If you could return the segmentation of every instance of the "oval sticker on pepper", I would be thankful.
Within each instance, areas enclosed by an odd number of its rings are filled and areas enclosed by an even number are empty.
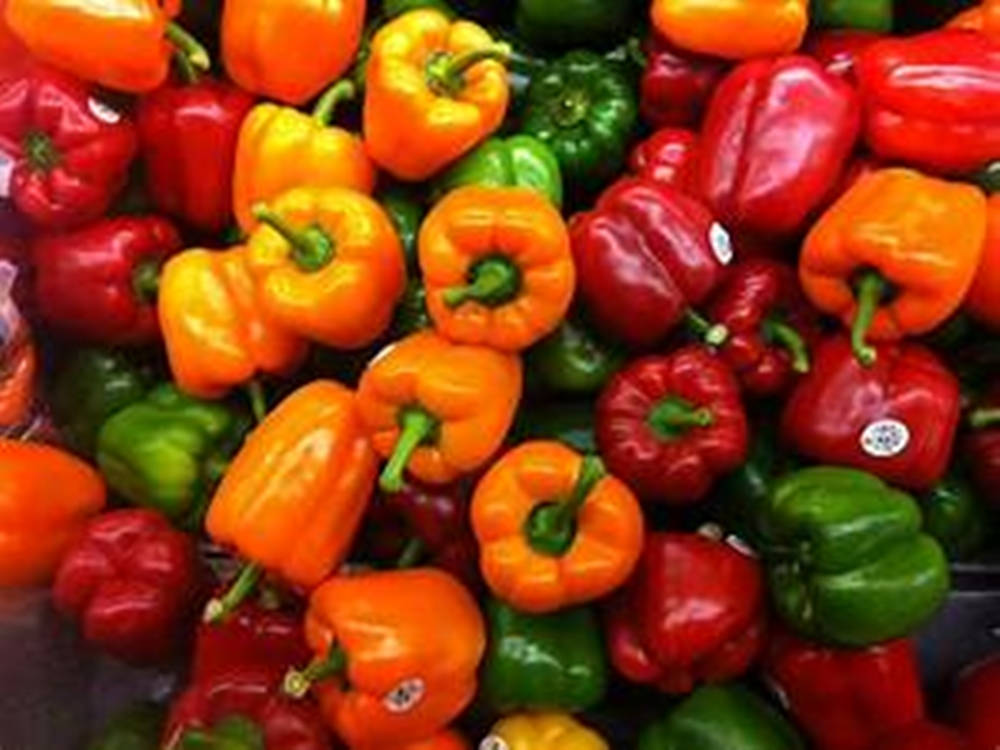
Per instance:
[[[509,746],[505,740],[497,735],[491,734],[484,738],[479,745],[478,750],[509,750]]]
[[[905,450],[910,441],[910,432],[908,428],[903,422],[893,419],[881,419],[867,425],[861,434],[860,441],[861,448],[867,455],[878,458],[890,458],[898,455]]]
[[[390,713],[405,713],[410,711],[422,700],[425,690],[424,680],[415,677],[404,680],[385,695],[383,699],[383,704]]]
[[[731,238],[727,230],[720,223],[716,222],[711,225],[709,232],[709,241],[714,255],[719,262],[723,265],[729,265],[733,259],[734,255]]]

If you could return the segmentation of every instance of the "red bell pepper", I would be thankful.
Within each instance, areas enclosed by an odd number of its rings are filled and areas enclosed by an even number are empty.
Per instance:
[[[764,662],[764,670],[767,678],[801,728],[807,733],[817,750],[871,750],[873,743],[885,732],[921,719],[924,714],[923,696],[914,646],[910,640],[898,640],[861,649],[839,649],[812,643],[782,630],[773,635]]]
[[[956,731],[948,727],[928,721],[919,721],[908,726],[897,729],[885,735],[874,745],[869,746],[866,750],[971,750],[965,739]]]
[[[641,559],[627,587],[610,602],[606,617],[606,640],[611,660],[617,671],[631,681],[654,685],[666,693],[688,693],[700,683],[715,683],[735,678],[745,673],[756,659],[764,643],[766,603],[765,588],[760,565],[750,556],[707,534],[650,533],[645,540]]]
[[[978,402],[969,414],[970,430],[964,441],[964,450],[972,477],[984,500],[996,508],[1000,508],[1000,431],[1000,382],[989,390],[984,398]]]
[[[66,229],[94,219],[104,213],[126,180],[128,169],[136,151],[136,134],[130,119],[100,100],[95,88],[64,73],[37,65],[31,65],[8,77],[0,77],[0,199],[10,198],[20,212],[42,229]]]
[[[629,159],[629,168],[632,173],[644,178],[686,191],[692,190],[698,155],[699,136],[692,131],[679,128],[663,128],[638,144],[631,153]]]
[[[971,750],[996,750],[1000,745],[1000,721],[998,721],[997,710],[1000,705],[1000,653],[965,670],[960,676],[953,697],[954,710],[959,728],[968,740]]]
[[[52,590],[54,606],[64,615],[78,621],[87,641],[128,662],[142,664],[162,661],[176,652],[198,607],[205,581],[193,539],[172,527],[161,515],[146,509],[122,509],[103,514],[90,521],[60,563]]]
[[[746,460],[748,445],[748,427],[737,380],[727,366],[703,347],[690,346],[666,356],[649,356],[635,361],[614,376],[598,399],[595,425],[597,444],[610,473],[624,481],[644,499],[672,504],[688,504],[703,499],[719,476],[735,469]]]
[[[887,344],[879,346],[877,361],[868,368],[858,362],[847,337],[838,335],[823,342],[816,350],[810,374],[800,380],[786,403],[782,418],[782,434],[788,444],[803,455],[822,462],[853,467],[874,473],[887,481],[916,491],[929,490],[943,477],[948,466],[960,412],[959,382],[931,351],[917,344]]]
[[[865,138],[870,148],[883,159],[902,161],[930,170],[961,174],[975,171],[1000,155],[1000,44],[977,32],[958,30],[940,30],[913,37],[887,39],[868,48],[858,60],[856,70],[866,104]]]
[[[823,69],[817,61],[802,55],[747,61],[733,70],[717,87],[708,109],[702,132],[697,187],[712,211],[734,232],[769,237],[789,236],[804,230],[829,193],[831,184],[836,183],[857,141],[860,125],[860,101],[853,87]]]
[[[203,76],[195,82],[166,85],[139,100],[137,123],[145,170],[147,192],[158,210],[196,229],[208,232],[219,232],[231,223],[233,201],[232,182],[237,139],[242,121],[254,102],[252,96],[231,84]]]
[[[729,235],[700,202],[679,190],[650,180],[632,177],[620,180],[602,194],[593,210],[576,216],[570,226],[573,253],[577,270],[578,292],[597,325],[609,335],[632,347],[646,350],[656,345],[718,287],[733,253]]]
[[[93,343],[110,345],[143,344],[155,340],[159,334],[156,304],[156,293],[160,266],[172,254],[181,248],[181,240],[173,226],[165,219],[150,216],[104,219],[76,231],[44,236],[35,241],[31,250],[36,270],[35,290],[41,316],[52,327],[74,338]]]
[[[887,37],[882,33],[852,29],[821,30],[808,38],[805,48],[805,53],[817,60],[826,71],[853,84],[857,83],[855,68],[859,56],[874,43]]]
[[[672,126],[683,127],[696,126],[700,121],[705,107],[716,85],[730,65],[723,60],[680,50],[659,35],[653,34],[645,43],[646,66],[640,81],[640,113],[646,123],[655,128]]]

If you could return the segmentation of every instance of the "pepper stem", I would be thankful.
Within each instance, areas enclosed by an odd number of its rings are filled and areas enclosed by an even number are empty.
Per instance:
[[[178,49],[174,49],[173,56],[173,62],[182,83],[189,86],[197,83],[200,76],[199,72],[188,57]]]
[[[698,338],[708,345],[714,347],[722,346],[729,339],[729,330],[725,325],[713,323],[693,309],[687,308],[684,315],[685,323],[690,333]]]
[[[647,424],[659,437],[670,440],[680,437],[693,428],[701,428],[711,426],[714,422],[714,415],[710,409],[706,407],[697,408],[682,398],[675,396],[668,396],[657,403],[647,417]]]
[[[422,558],[426,550],[424,542],[418,537],[413,536],[407,541],[402,551],[396,561],[395,567],[398,569],[407,569],[415,566]]]
[[[210,57],[205,47],[191,34],[178,24],[173,21],[166,25],[165,34],[167,39],[175,49],[183,55],[195,70],[208,71],[211,66]]]
[[[267,413],[267,402],[262,383],[258,379],[253,379],[245,386],[245,391],[250,404],[252,414],[257,424],[263,422]]]
[[[857,284],[856,293],[857,308],[851,330],[851,343],[855,356],[863,366],[868,367],[874,363],[877,357],[877,350],[866,343],[866,336],[877,311],[886,288],[886,282],[878,272],[868,271],[862,275]]]
[[[332,121],[337,106],[342,102],[351,100],[357,95],[357,87],[350,79],[344,79],[336,83],[326,90],[318,100],[312,112],[313,119],[321,124],[326,125]]]
[[[159,287],[160,267],[159,261],[145,261],[137,264],[133,270],[131,278],[133,291],[137,299],[144,304],[151,304],[156,301]]]
[[[992,194],[1000,192],[1000,160],[996,160],[986,165],[976,176],[976,181],[985,192]]]
[[[347,653],[339,646],[334,644],[325,659],[315,660],[302,670],[291,669],[285,674],[282,685],[282,693],[294,699],[301,699],[306,695],[314,683],[342,674],[347,666]]]
[[[597,483],[606,476],[606,472],[602,461],[597,456],[585,456],[571,494],[566,499],[540,505],[532,512],[527,521],[526,530],[527,539],[532,548],[541,553],[552,556],[561,556],[571,547],[575,536],[577,517]]]
[[[211,623],[217,623],[226,619],[249,595],[256,586],[263,573],[263,568],[253,563],[247,563],[242,568],[239,574],[222,597],[213,597],[206,605],[203,615],[203,621]]]
[[[382,490],[388,492],[398,492],[404,488],[403,474],[407,465],[415,450],[435,433],[440,421],[421,407],[408,407],[401,410],[398,421],[400,430],[393,452],[385,466],[379,480],[379,484]]]
[[[36,171],[49,172],[61,163],[61,155],[49,136],[43,132],[34,130],[27,133],[23,139],[22,145],[28,165]]]
[[[968,417],[968,423],[974,429],[981,429],[991,427],[1000,426],[1000,407],[994,408],[984,408],[975,410],[970,413]]]
[[[443,291],[443,301],[450,308],[456,308],[469,301],[474,301],[489,307],[495,307],[505,304],[517,296],[520,285],[520,270],[509,258],[502,256],[493,256],[476,262],[470,269],[467,285],[451,287]]]
[[[774,317],[769,317],[762,323],[762,332],[767,339],[777,342],[783,346],[791,356],[793,370],[798,373],[804,374],[809,372],[810,364],[807,347],[802,337],[796,329],[784,322]]]
[[[428,84],[433,91],[439,95],[454,97],[461,93],[465,85],[464,74],[475,65],[488,60],[494,60],[504,63],[508,62],[511,52],[511,47],[503,42],[482,48],[470,50],[454,55],[446,53],[437,55],[428,65],[427,74]]]
[[[252,211],[254,218],[270,227],[284,238],[291,248],[291,257],[300,269],[308,273],[320,271],[331,262],[335,254],[333,241],[321,227],[315,225],[303,229],[293,226],[286,219],[263,203],[253,205]]]

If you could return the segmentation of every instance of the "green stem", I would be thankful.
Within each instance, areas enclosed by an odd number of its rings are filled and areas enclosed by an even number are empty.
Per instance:
[[[796,329],[784,322],[774,317],[769,317],[763,322],[762,331],[765,337],[782,345],[790,353],[792,360],[792,368],[795,372],[803,374],[808,373],[810,368],[809,354],[804,340]]]
[[[469,301],[474,301],[489,307],[495,307],[505,304],[516,297],[520,288],[520,272],[517,266],[509,259],[503,256],[493,256],[479,261],[471,266],[467,285],[447,288],[443,293],[443,300],[449,308],[456,308]]]
[[[45,133],[33,130],[28,132],[23,139],[22,145],[28,165],[35,171],[49,172],[61,163],[61,155],[49,136]]]
[[[572,545],[576,531],[576,519],[595,486],[605,477],[606,473],[603,463],[597,456],[587,456],[582,461],[580,471],[570,496],[563,500],[538,505],[528,518],[526,529],[526,537],[531,547],[540,553],[552,556],[562,556]]]
[[[977,409],[971,412],[968,417],[968,423],[974,429],[979,429],[1000,426],[1000,407],[993,407]]]
[[[303,670],[290,669],[285,675],[282,685],[282,692],[291,698],[300,699],[304,697],[314,683],[342,674],[347,666],[347,653],[339,645],[333,645],[328,654],[324,659],[313,661]]]
[[[427,69],[428,84],[435,93],[445,96],[454,97],[461,93],[465,85],[464,75],[470,68],[484,61],[495,60],[506,63],[511,53],[510,45],[502,43],[497,44],[453,55],[449,54],[440,54],[431,61]]]
[[[332,120],[337,107],[341,102],[352,100],[357,95],[357,88],[351,80],[346,79],[337,82],[323,93],[312,110],[312,118],[323,125],[328,125]]]
[[[203,615],[203,621],[211,623],[217,623],[226,619],[249,595],[256,586],[263,573],[263,568],[253,563],[247,563],[222,597],[214,597],[207,603]]]
[[[256,203],[252,209],[254,218],[270,227],[284,238],[291,248],[291,257],[300,269],[308,273],[316,272],[324,268],[333,260],[335,253],[334,243],[328,234],[320,227],[315,225],[303,229],[293,226],[285,218],[262,203]]]
[[[690,333],[701,340],[706,344],[713,347],[720,347],[728,340],[729,332],[726,326],[722,324],[715,324],[689,307],[684,314],[685,323]]]
[[[251,406],[251,412],[257,424],[263,422],[267,413],[267,402],[262,384],[258,379],[253,379],[245,386],[245,391]]]
[[[414,567],[423,557],[426,551],[426,547],[423,541],[418,537],[414,536],[407,541],[402,551],[398,557],[395,566],[398,569],[406,569]]]
[[[556,108],[553,114],[553,119],[558,126],[563,129],[575,127],[586,119],[590,108],[590,99],[587,93],[580,89],[574,89],[565,93],[562,98],[555,103]]]
[[[151,304],[156,301],[159,289],[160,261],[143,261],[136,265],[133,270],[131,278],[133,291],[137,299],[143,304]]]
[[[711,426],[714,422],[714,416],[711,410],[706,407],[697,408],[685,400],[676,396],[668,396],[657,403],[647,417],[647,424],[659,437],[669,440],[679,438],[691,429]]]
[[[392,453],[382,472],[379,482],[381,489],[387,492],[398,492],[404,488],[404,471],[412,455],[417,448],[432,437],[438,428],[440,421],[421,407],[407,407],[400,412],[399,419],[400,432]]]
[[[165,35],[167,39],[175,49],[181,53],[196,70],[207,71],[211,68],[211,61],[208,53],[204,46],[191,34],[178,24],[173,21],[166,25]]]
[[[976,181],[985,192],[992,194],[1000,192],[1000,160],[995,160],[984,167],[976,176]]]
[[[856,298],[857,308],[851,330],[851,345],[857,359],[865,367],[871,366],[877,358],[877,350],[866,343],[866,336],[886,290],[886,283],[883,277],[876,271],[866,271],[859,279],[856,289]]]
[[[200,77],[199,72],[188,57],[178,49],[175,49],[173,53],[173,62],[182,83],[189,86],[197,83]]]

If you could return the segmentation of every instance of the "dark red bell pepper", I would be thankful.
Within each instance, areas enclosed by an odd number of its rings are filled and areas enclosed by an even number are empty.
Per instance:
[[[726,364],[703,347],[689,346],[666,356],[650,356],[636,360],[614,376],[600,396],[596,410],[596,437],[599,450],[610,472],[625,482],[645,500],[677,504],[688,504],[703,499],[718,477],[735,469],[745,461],[748,448],[748,428],[738,382]]]
[[[629,158],[629,168],[632,173],[644,178],[686,191],[692,190],[695,173],[699,139],[695,132],[679,128],[663,128],[639,143],[632,151]]]
[[[874,473],[887,481],[917,491],[928,490],[943,478],[948,466],[960,412],[959,382],[929,349],[916,344],[882,344],[878,349],[878,360],[868,368],[858,362],[847,337],[838,335],[824,341],[815,351],[810,373],[800,380],[786,403],[782,418],[782,434],[787,443],[802,455],[826,463],[853,467]]]
[[[769,237],[792,236],[805,228],[838,179],[858,139],[860,124],[860,101],[854,87],[824,70],[818,62],[802,55],[747,61],[731,71],[715,90],[703,125],[697,187],[712,211],[734,232]]]
[[[830,73],[856,84],[855,65],[860,54],[874,43],[886,37],[876,32],[852,29],[821,30],[808,37],[804,53],[814,58]]]
[[[817,750],[870,750],[877,739],[886,732],[922,719],[924,715],[923,695],[914,646],[910,640],[898,640],[861,649],[837,649],[807,641],[780,629],[772,636],[764,661],[764,671],[768,681],[799,725],[809,737]]]
[[[58,611],[78,622],[88,642],[126,661],[137,664],[156,663],[175,654],[188,632],[205,589],[205,574],[201,567],[193,539],[172,527],[164,517],[148,509],[122,509],[103,514],[90,521],[62,559],[52,589],[53,603]]]
[[[970,746],[962,736],[952,728],[925,720],[892,731],[885,735],[874,745],[869,746],[866,750],[971,750]]]
[[[196,82],[168,84],[140,99],[137,115],[137,124],[144,163],[147,192],[158,210],[196,229],[208,232],[219,232],[232,222],[232,179],[237,139],[243,119],[254,103],[253,97],[238,87],[209,77],[200,77]]]
[[[994,507],[1000,508],[1000,432],[1000,384],[996,384],[975,406],[968,415],[970,429],[964,441],[964,450],[972,477],[983,499]]]
[[[646,179],[632,177],[620,180],[603,192],[593,210],[576,216],[569,227],[578,277],[578,292],[596,324],[611,337],[637,349],[648,349],[659,343],[720,285],[733,253],[730,237],[702,203],[677,189]]]
[[[726,61],[677,49],[661,36],[655,34],[646,40],[644,47],[647,62],[640,81],[640,113],[646,123],[655,128],[672,126],[683,127],[696,126],[700,121],[705,107],[713,90],[730,66]]]
[[[101,101],[95,88],[64,73],[38,65],[29,65],[14,75],[0,78],[0,199],[10,198],[19,210],[38,227],[48,229],[67,229],[97,218],[105,212],[124,183],[137,146],[135,129],[127,116]]]
[[[606,641],[611,660],[617,671],[631,681],[654,685],[664,692],[678,694],[689,692],[699,684],[728,681],[745,673],[758,656],[764,642],[766,627],[766,597],[762,572],[756,560],[715,537],[700,533],[649,533],[645,540],[642,555],[630,582],[608,605],[606,616]]]
[[[958,30],[940,30],[913,37],[887,39],[869,47],[859,58],[855,69],[866,105],[865,138],[870,148],[880,157],[946,173],[964,174],[978,170],[1000,154],[1000,44],[977,32]]]
[[[960,676],[953,697],[953,708],[959,728],[967,739],[971,750],[996,750],[1000,745],[1000,723],[997,712],[1000,701],[1000,653],[966,669]]]
[[[32,252],[36,272],[35,289],[41,317],[52,327],[74,338],[91,343],[113,345],[150,343],[159,336],[156,302],[159,269],[167,257],[181,248],[181,239],[172,225],[165,219],[150,216],[104,219],[74,231],[44,236],[34,242]]]

